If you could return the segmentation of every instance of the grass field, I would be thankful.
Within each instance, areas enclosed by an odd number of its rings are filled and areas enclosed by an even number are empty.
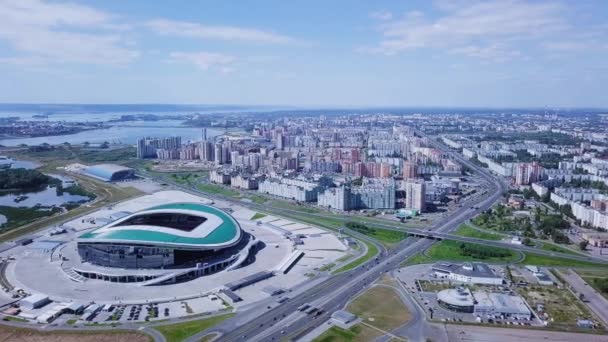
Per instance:
[[[358,297],[349,304],[346,309],[360,318],[367,324],[386,331],[390,331],[404,324],[413,317],[401,300],[398,294],[392,288],[377,286],[371,288]]]
[[[525,253],[525,257],[521,264],[528,265],[545,266],[568,267],[586,267],[607,268],[608,265],[604,264],[600,264],[588,261],[583,261],[573,260],[551,256],[547,256],[531,253]]]
[[[239,197],[240,193],[236,191],[224,187],[219,185],[209,184],[198,184],[196,187],[198,190],[207,193],[220,195],[228,197]]]
[[[500,240],[504,237],[499,234],[490,232],[486,232],[480,231],[469,226],[463,223],[455,233],[456,235],[470,237],[487,240]]]
[[[256,214],[252,216],[251,220],[255,221],[267,216],[266,214],[260,213],[254,213]]]
[[[428,292],[438,292],[442,290],[448,289],[453,287],[453,283],[452,285],[451,282],[446,281],[428,280],[419,280],[420,285],[423,291]]]
[[[195,335],[197,333],[212,327],[225,320],[234,316],[234,314],[227,314],[204,319],[184,322],[174,324],[154,326],[153,328],[157,330],[166,338],[167,342],[180,342],[191,336]]]
[[[544,305],[547,316],[545,319],[549,321],[549,326],[562,330],[574,331],[578,330],[576,323],[578,319],[592,319],[592,315],[585,305],[580,302],[569,290],[555,287],[536,286],[532,286],[519,291],[533,308],[540,302]]]
[[[577,255],[581,255],[581,253],[578,253],[568,248],[557,245],[552,243],[546,242],[542,242],[542,245],[540,249],[547,251],[557,252],[561,253]]]
[[[374,340],[382,335],[380,332],[370,327],[360,324],[358,324],[353,326],[347,330],[336,326],[333,326],[322,334],[313,340],[313,342],[365,342]]]
[[[373,228],[372,232],[367,233],[363,233],[366,235],[377,240],[382,243],[389,248],[407,237],[407,233],[396,231],[378,228]]]
[[[350,270],[362,264],[376,255],[379,251],[377,247],[373,244],[363,240],[361,240],[367,247],[367,253],[364,255],[343,266],[340,268],[333,271],[332,274],[334,274]]]
[[[455,241],[444,240],[431,246],[427,251],[426,254],[432,261],[444,260],[455,261],[482,261],[490,263],[497,262],[495,263],[513,262],[518,260],[520,256],[517,252],[502,248],[492,248],[493,251],[502,252],[510,256],[504,257],[496,257],[478,258],[460,254],[461,252],[460,245],[463,243]],[[473,245],[471,244],[465,243],[465,245]]]
[[[406,260],[401,263],[399,267],[405,267],[411,265],[421,264],[430,263],[436,261],[432,259],[421,253],[416,253]]]
[[[18,207],[0,206],[0,214],[5,216],[7,218],[7,222],[0,226],[0,231],[6,232],[12,229],[42,218],[54,215],[62,211],[62,209],[58,207],[54,207],[49,210],[42,210],[42,207]]]
[[[140,332],[129,331],[116,329],[117,330],[90,331],[92,330],[72,330],[50,331],[41,331],[32,329],[11,327],[5,326],[0,326],[0,341],[37,342],[128,342],[151,342],[152,338],[148,335]]]
[[[62,147],[47,151],[30,151],[26,149],[19,152],[12,152],[8,154],[17,159],[24,159],[35,160],[43,163],[52,161],[61,160],[65,163],[72,163],[77,162],[88,163],[123,162],[136,159],[136,149],[133,147],[129,147],[114,149],[101,149],[93,148],[71,147]]]

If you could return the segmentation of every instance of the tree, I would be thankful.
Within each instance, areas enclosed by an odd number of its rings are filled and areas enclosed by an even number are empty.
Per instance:
[[[579,248],[584,251],[585,251],[588,245],[588,241],[584,240],[583,240],[579,242]]]
[[[523,244],[527,246],[533,245],[532,244],[532,242],[530,238],[529,237],[525,237],[522,241]]]

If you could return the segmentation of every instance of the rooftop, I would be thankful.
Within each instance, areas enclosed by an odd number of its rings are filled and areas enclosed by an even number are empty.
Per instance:
[[[103,242],[149,244],[197,249],[206,246],[211,247],[232,245],[238,241],[241,235],[241,231],[237,222],[228,214],[214,207],[196,203],[173,203],[153,207],[127,216],[95,230],[84,234],[79,237],[78,242]]]
[[[493,271],[487,264],[481,263],[466,263],[462,264],[442,263],[438,263],[432,266],[432,270],[438,271],[457,274],[465,276],[481,278],[500,278],[500,276],[496,275]]]

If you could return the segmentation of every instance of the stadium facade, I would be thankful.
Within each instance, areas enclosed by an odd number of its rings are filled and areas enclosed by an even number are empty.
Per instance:
[[[229,265],[223,260],[233,260],[253,237],[243,232],[237,221],[228,214],[214,207],[197,203],[173,203],[153,207],[127,216],[80,236],[77,240],[78,252],[83,261],[100,266],[129,269],[176,268],[203,267],[210,264]]]

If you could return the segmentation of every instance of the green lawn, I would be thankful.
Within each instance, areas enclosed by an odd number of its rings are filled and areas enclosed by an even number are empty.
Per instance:
[[[399,267],[402,267],[419,264],[431,263],[436,261],[432,259],[421,253],[416,253],[406,260],[401,263]]]
[[[212,194],[216,194],[229,197],[239,197],[240,193],[236,191],[224,187],[219,185],[209,184],[197,184],[197,189],[203,192]]]
[[[371,237],[383,243],[388,247],[390,247],[394,244],[399,242],[407,237],[407,233],[396,231],[378,228],[374,228],[372,232],[366,235]]]
[[[4,316],[3,320],[6,321],[11,321],[23,323],[28,322],[28,320],[20,317],[14,316]]]
[[[1,231],[7,231],[13,228],[21,226],[34,221],[40,218],[50,216],[58,213],[62,211],[60,207],[53,207],[49,210],[44,210],[44,207],[18,207],[0,206],[0,214],[5,216],[7,219],[7,223],[0,225]]]
[[[375,245],[363,240],[361,240],[367,247],[367,253],[364,255],[345,265],[340,268],[333,271],[332,274],[334,274],[350,270],[362,264],[373,257],[379,252],[377,247]]]
[[[545,266],[568,267],[599,267],[603,268],[608,267],[606,264],[601,264],[589,261],[581,261],[551,256],[546,256],[533,253],[525,253],[525,259],[520,263],[526,265]]]
[[[234,316],[236,314],[227,314],[199,320],[190,321],[167,325],[154,326],[153,328],[157,330],[166,338],[167,342],[180,342],[191,336],[195,335],[197,333],[212,327],[225,320]]]
[[[411,314],[394,289],[385,287],[376,286],[371,288],[355,299],[347,306],[347,310],[356,315],[368,324],[381,330],[390,331],[404,324],[412,318]]]
[[[557,245],[552,243],[546,242],[542,242],[542,245],[540,249],[547,251],[557,252],[562,253],[576,255],[580,255],[580,253],[578,253],[568,248]]]
[[[357,342],[370,341],[375,339],[381,335],[379,331],[361,324],[358,324],[353,326],[348,329],[344,329],[336,326],[333,326],[322,334],[313,340],[313,342]]]
[[[262,204],[266,202],[267,200],[264,196],[256,195],[251,195],[246,197],[251,200],[251,201],[257,204]]]
[[[493,251],[506,254],[509,256],[501,257],[490,257],[480,258],[466,255],[462,255],[460,247],[463,243],[455,241],[445,240],[435,244],[428,249],[426,254],[431,261],[447,260],[452,261],[473,261],[496,262],[502,263],[503,262],[511,262],[519,260],[519,253],[504,248],[492,247],[489,249]],[[471,246],[476,244],[464,243],[464,246]]]
[[[268,216],[265,214],[261,213],[257,213],[250,219],[254,221],[262,218]]]
[[[502,235],[490,232],[486,232],[475,229],[463,223],[455,233],[456,235],[488,240],[500,240],[504,237]]]

